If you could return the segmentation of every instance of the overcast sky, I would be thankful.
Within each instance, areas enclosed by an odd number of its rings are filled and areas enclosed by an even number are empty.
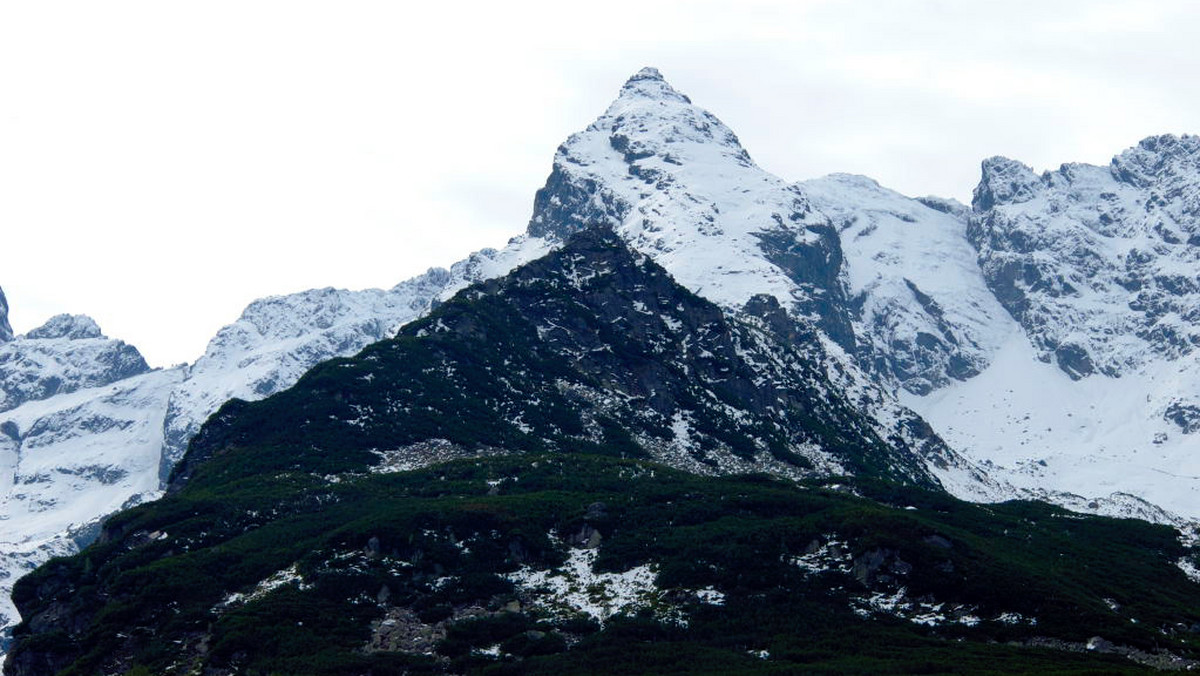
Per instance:
[[[1044,170],[1072,160],[1099,163],[1150,134],[1200,132],[1200,32],[1193,3],[1165,1],[923,0],[732,2],[547,2],[421,3],[336,1],[46,2],[0,3],[0,285],[9,297],[13,327],[23,333],[58,312],[90,313],[108,334],[138,345],[153,366],[192,361],[214,333],[257,297],[319,287],[389,287],[434,265],[448,265],[476,248],[500,245],[523,229],[558,144],[602,112],[627,77],[644,65],[657,65],[672,84],[731,125],[761,167],[796,181],[835,172],[862,173],[909,195],[937,194],[969,201],[982,158],[1000,153]]]

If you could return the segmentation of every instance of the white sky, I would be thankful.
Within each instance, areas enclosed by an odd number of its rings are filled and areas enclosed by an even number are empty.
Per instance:
[[[602,112],[627,77],[644,65],[658,66],[673,85],[731,125],[760,166],[795,181],[837,171],[866,174],[908,195],[937,194],[968,201],[983,157],[1003,153],[1043,170],[1071,160],[1099,163],[1150,134],[1200,132],[1200,22],[1193,3],[1169,1],[924,0],[732,2],[467,2],[423,3],[292,0],[0,2],[0,285],[8,295],[14,330],[26,332],[57,312],[90,313],[108,334],[136,344],[154,366],[194,360],[217,329],[255,298],[322,286],[385,287],[485,246],[499,246],[524,227],[557,145]]]

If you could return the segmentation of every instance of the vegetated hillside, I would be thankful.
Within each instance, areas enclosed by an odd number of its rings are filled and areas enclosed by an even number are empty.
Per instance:
[[[773,304],[762,298],[736,319],[676,285],[663,270],[606,230],[590,230],[507,278],[469,288],[397,337],[314,369],[288,391],[256,403],[232,402],[205,426],[174,475],[168,497],[112,517],[97,544],[72,558],[56,560],[18,583],[13,596],[24,616],[5,674],[180,673],[749,673],[774,671],[976,673],[1138,671],[1144,663],[1185,665],[1200,649],[1200,586],[1187,578],[1195,557],[1166,526],[1081,516],[1036,503],[972,506],[938,491],[915,451],[878,437],[816,366],[820,343],[803,339]]]
[[[741,316],[728,318],[720,308],[682,288],[652,259],[633,252],[610,230],[598,228],[578,233],[564,247],[501,278],[468,288],[425,318],[406,326],[396,339],[377,343],[352,359],[332,360],[311,371],[293,388],[261,404],[222,411],[196,442],[174,475],[204,481],[216,470],[200,463],[207,457],[246,445],[290,451],[258,454],[263,470],[288,470],[301,452],[331,472],[360,470],[381,456],[390,464],[430,462],[429,443],[448,453],[473,453],[480,449],[588,451],[652,459],[702,473],[768,471],[796,477],[852,474],[936,486],[920,453],[900,439],[882,439],[824,372],[821,342],[790,321],[771,298],[755,299]]]
[[[395,334],[398,327],[425,313],[437,299],[478,280],[503,274],[547,248],[545,242],[517,237],[502,251],[482,249],[447,269],[436,268],[387,290],[373,289],[354,291],[326,288],[255,300],[237,321],[221,329],[195,363],[151,372],[135,347],[104,337],[94,321],[83,315],[58,315],[27,334],[14,337],[7,319],[8,303],[0,290],[0,523],[0,658],[7,648],[10,632],[20,619],[9,600],[14,580],[56,555],[71,554],[92,541],[101,520],[120,508],[160,496],[163,483],[202,423],[230,398],[257,400],[292,386],[309,368],[326,359],[353,354],[372,343]]]
[[[1095,635],[1145,659],[1159,649],[1194,655],[1200,588],[1171,563],[1185,554],[1170,529],[1137,521],[1082,517],[1037,503],[976,506],[933,492],[869,483],[858,498],[845,487],[802,486],[769,477],[713,478],[687,474],[639,460],[559,452],[466,460],[410,472],[344,476],[336,483],[302,470],[194,486],[110,520],[104,541],[74,558],[54,562],[18,584],[16,598],[28,617],[6,673],[125,673],[140,665],[153,673],[359,673],[752,673],[803,669],[816,673],[1117,672],[1141,668],[1118,654],[1082,653]]]

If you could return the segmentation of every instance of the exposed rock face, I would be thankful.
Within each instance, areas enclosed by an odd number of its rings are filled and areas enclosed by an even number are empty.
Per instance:
[[[47,323],[23,336],[0,345],[0,411],[10,410],[28,401],[36,401],[90,387],[98,387],[147,372],[149,368],[137,349],[121,341],[105,338],[93,319],[83,316],[60,315],[50,319]]]
[[[1200,431],[1200,405],[1175,401],[1168,406],[1164,413],[1164,418],[1177,426],[1183,434],[1194,434]]]
[[[11,340],[14,335],[10,324],[8,318],[9,307],[2,288],[0,291],[0,342],[5,342]]]
[[[1027,332],[1042,358],[1077,379],[1099,372],[1112,377],[1130,373],[1156,358],[1175,359],[1190,354],[1200,343],[1200,183],[1200,138],[1165,136],[1147,138],[1136,147],[1115,157],[1108,167],[1070,163],[1039,177],[1021,163],[997,157],[983,162],[983,178],[976,191],[968,237],[979,252],[980,265],[991,289]]]
[[[879,379],[919,395],[971,377],[985,369],[1002,342],[1009,317],[979,276],[976,254],[966,240],[965,206],[948,200],[914,200],[882,187],[867,177],[837,174],[798,184],[816,208],[829,216],[837,232],[844,261],[839,267],[846,284],[860,363]]]

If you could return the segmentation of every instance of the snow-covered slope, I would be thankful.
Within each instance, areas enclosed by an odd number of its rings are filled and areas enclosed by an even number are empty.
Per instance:
[[[985,160],[967,235],[977,250],[982,278],[1019,325],[999,328],[1006,337],[988,369],[968,382],[954,383],[926,397],[907,397],[906,402],[921,413],[957,450],[987,465],[989,474],[1035,492],[1062,492],[1048,497],[1067,506],[1162,519],[1144,500],[1189,519],[1200,519],[1200,291],[1200,138],[1158,135],[1116,156],[1108,167],[1070,163],[1040,176],[1021,163],[1003,158]]]
[[[1164,409],[1184,391],[1196,392],[1200,377],[1200,364],[1195,354],[1177,361],[1157,361],[1120,378],[1095,375],[1075,380],[1055,366],[1041,361],[1025,333],[1015,326],[1001,350],[993,357],[992,366],[970,381],[956,383],[924,397],[906,396],[906,402],[925,417],[952,447],[983,464],[991,476],[1073,509],[1170,521],[1146,506],[1144,500],[1188,519],[1200,519],[1200,439],[1183,433],[1163,417]]]
[[[183,378],[180,369],[144,373],[98,387],[86,388],[24,404],[0,414],[0,630],[18,620],[7,599],[15,579],[51,557],[75,552],[80,544],[89,543],[99,518],[124,506],[158,496],[157,468],[163,445],[162,423],[170,390]]]
[[[982,372],[1001,345],[1011,322],[1006,311],[995,299],[979,275],[976,254],[966,239],[966,207],[953,202],[918,201],[887,189],[866,177],[838,174],[797,184],[818,210],[832,218],[840,237],[847,290],[861,362],[879,377],[918,395],[966,378]]]

